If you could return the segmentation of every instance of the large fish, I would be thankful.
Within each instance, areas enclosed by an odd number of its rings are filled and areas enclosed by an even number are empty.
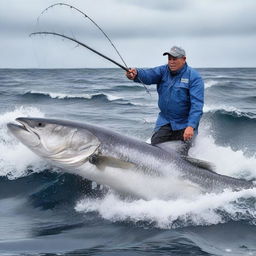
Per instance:
[[[99,184],[106,185],[117,191],[140,197],[145,199],[162,198],[168,198],[180,196],[193,196],[197,193],[212,192],[220,192],[226,189],[238,190],[255,187],[252,182],[223,175],[218,174],[213,171],[203,168],[202,165],[195,164],[174,150],[167,150],[159,146],[153,146],[145,142],[116,133],[116,132],[92,125],[60,120],[40,118],[25,118],[22,117],[15,120],[20,124],[8,123],[9,130],[25,145],[38,155],[48,160],[53,164],[60,167],[65,170],[82,176]]]

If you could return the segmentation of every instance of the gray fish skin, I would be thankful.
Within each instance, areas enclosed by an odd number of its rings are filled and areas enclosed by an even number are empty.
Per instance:
[[[226,189],[237,190],[253,188],[254,186],[253,182],[245,180],[222,175],[193,165],[180,156],[177,152],[166,151],[159,147],[150,145],[145,142],[119,134],[115,132],[94,125],[55,119],[21,117],[16,119],[19,125],[12,123],[7,124],[8,128],[16,138],[38,155],[48,160],[55,165],[94,181],[100,184],[107,185],[116,190],[131,194],[148,199],[155,198],[170,198],[186,191],[190,194],[196,191],[199,193],[212,192],[217,193]]]

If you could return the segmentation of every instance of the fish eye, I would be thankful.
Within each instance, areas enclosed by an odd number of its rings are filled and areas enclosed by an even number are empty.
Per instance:
[[[38,127],[44,127],[44,124],[40,122],[38,123]]]

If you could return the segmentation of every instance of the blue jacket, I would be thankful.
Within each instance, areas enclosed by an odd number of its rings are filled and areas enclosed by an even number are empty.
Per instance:
[[[157,84],[157,91],[159,96],[158,103],[160,111],[156,123],[155,130],[158,130],[160,127],[169,123],[173,130],[179,130],[190,126],[197,130],[203,111],[204,97],[204,84],[202,79],[198,72],[193,69],[186,64],[174,75],[172,75],[168,66],[166,65],[148,69],[137,69],[138,74],[134,82],[142,82],[147,85],[153,84]]]

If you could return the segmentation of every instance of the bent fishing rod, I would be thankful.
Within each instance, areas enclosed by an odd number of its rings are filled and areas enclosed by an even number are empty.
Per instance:
[[[56,3],[49,6],[41,12],[42,13],[38,16],[37,21],[39,24],[40,16],[41,16],[50,9],[56,7],[61,6],[68,7],[73,10],[78,12],[79,13],[85,18],[89,19],[93,24],[93,25],[97,27],[109,42],[112,46],[120,58],[124,65],[124,66],[128,68],[127,64],[126,63],[115,45],[114,44],[110,38],[98,24],[84,12],[79,9],[76,7],[69,4],[60,2],[61,3]]]
[[[94,49],[87,45],[71,37],[67,36],[66,35],[54,32],[45,31],[41,31],[39,32],[34,32],[29,35],[29,36],[38,35],[53,35],[61,37],[72,41],[86,48],[100,56],[113,63],[121,68],[127,72],[130,72],[128,68],[122,65],[114,60],[103,54]]]
[[[40,34],[52,35],[59,36],[77,43],[77,44],[82,46],[88,49],[102,57],[113,63],[121,68],[127,72],[131,72],[127,65],[120,53],[110,38],[98,24],[84,12],[77,8],[71,5],[64,3],[59,2],[49,6],[41,12],[41,13],[37,19],[38,24],[39,22],[40,16],[41,16],[50,9],[55,7],[60,6],[68,7],[74,10],[83,15],[84,18],[88,18],[101,32],[109,42],[112,46],[120,58],[124,65],[124,66],[110,58],[101,53],[97,51],[85,44],[75,39],[65,35],[53,32],[35,32],[30,34],[30,36]],[[146,85],[142,82],[140,78],[138,78],[138,79],[143,86],[147,93],[151,96],[151,94],[148,89]]]
[[[124,66],[107,56],[94,49],[87,45],[71,37],[67,36],[66,35],[54,32],[44,31],[40,31],[38,32],[34,32],[29,35],[30,37],[34,35],[52,35],[64,38],[72,41],[84,47],[98,55],[102,57],[116,65],[121,68],[127,72],[130,72],[130,69]],[[149,95],[151,95],[148,89],[140,79],[139,79],[141,82],[146,91]]]

